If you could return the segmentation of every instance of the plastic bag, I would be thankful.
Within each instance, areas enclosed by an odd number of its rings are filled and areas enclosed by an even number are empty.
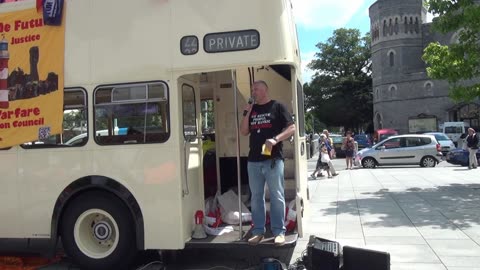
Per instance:
[[[297,213],[295,209],[296,207],[296,201],[294,200],[292,200],[289,204],[286,210],[286,218],[285,223],[286,231],[288,232],[293,232],[296,226],[296,215]]]
[[[205,212],[206,214],[205,219],[205,223],[210,226],[214,228],[218,227],[222,222],[220,210],[218,203],[218,194],[213,197],[210,197],[205,200]]]
[[[223,194],[218,197],[218,202],[220,206],[221,217],[222,221],[228,224],[238,224],[240,220],[240,215],[238,207],[238,197],[236,193],[230,190]],[[242,222],[250,222],[252,219],[251,213],[246,206],[242,202]]]

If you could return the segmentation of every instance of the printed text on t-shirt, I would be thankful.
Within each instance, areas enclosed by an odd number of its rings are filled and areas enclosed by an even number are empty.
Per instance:
[[[271,128],[272,126],[271,119],[270,117],[271,113],[257,114],[254,113],[253,115],[252,113],[250,125],[252,129],[258,129],[267,128]]]

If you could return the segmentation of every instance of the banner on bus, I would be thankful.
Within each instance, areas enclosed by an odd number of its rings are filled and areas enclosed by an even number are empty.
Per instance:
[[[64,59],[65,33],[64,24],[57,26],[45,25],[42,13],[33,8],[24,10],[6,13],[0,13],[0,149],[32,141],[37,141],[62,132],[63,111]]]

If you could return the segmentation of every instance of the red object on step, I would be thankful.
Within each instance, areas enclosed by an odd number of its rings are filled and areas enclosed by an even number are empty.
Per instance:
[[[195,213],[195,224],[203,224],[203,220],[204,216],[203,211],[199,210]]]

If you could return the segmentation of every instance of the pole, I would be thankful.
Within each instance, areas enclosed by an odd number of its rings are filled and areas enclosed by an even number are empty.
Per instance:
[[[242,212],[241,189],[241,169],[240,164],[241,166],[240,159],[240,133],[239,128],[240,124],[238,116],[238,100],[237,93],[238,87],[237,89],[236,71],[232,69],[232,76],[234,96],[234,106],[236,114],[235,117],[236,123],[235,128],[236,126],[236,138],[237,154],[236,152],[237,160],[237,175],[238,195],[239,217],[239,240],[242,240],[243,236]]]

